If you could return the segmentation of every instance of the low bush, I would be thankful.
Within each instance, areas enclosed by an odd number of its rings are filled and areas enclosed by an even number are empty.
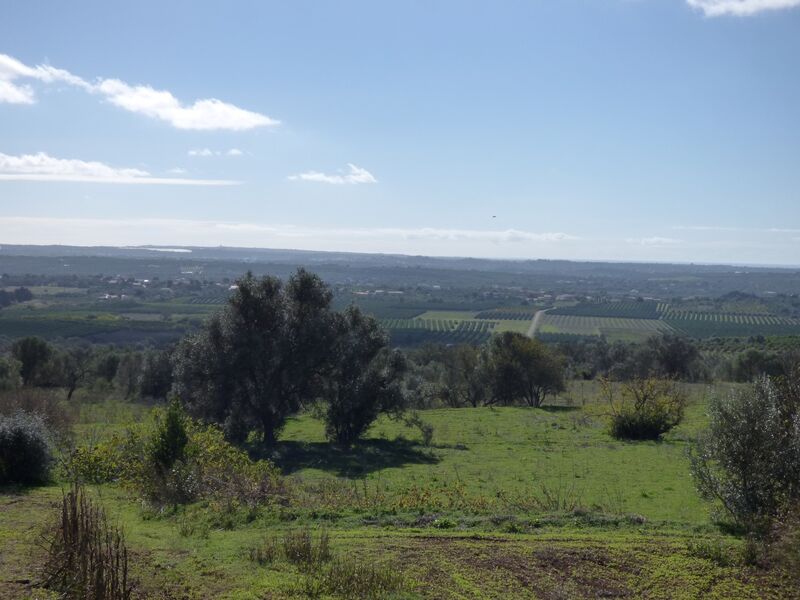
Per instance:
[[[126,433],[114,435],[98,443],[79,447],[72,451],[65,465],[66,473],[80,481],[96,483],[119,480],[153,506],[177,505],[201,499],[212,501],[220,512],[229,514],[241,507],[249,509],[272,502],[282,502],[286,495],[285,481],[276,467],[267,460],[252,461],[246,452],[231,445],[218,427],[199,424],[186,415],[174,404],[165,411],[156,409],[152,422],[130,427]]]
[[[733,392],[727,396],[713,397],[709,404],[709,428],[699,441],[691,457],[693,475],[700,493],[708,499],[717,501],[736,524],[750,534],[760,538],[767,537],[776,519],[800,504],[800,370],[789,378],[777,380],[762,378],[744,390]]]
[[[129,600],[132,596],[134,587],[128,573],[128,553],[123,534],[115,527],[109,524],[103,510],[88,498],[81,487],[74,485],[69,492],[63,495],[59,514],[48,541],[48,554],[44,570],[44,587],[59,593],[59,597],[68,600]]]
[[[23,484],[27,485],[44,483],[48,480],[53,458],[51,447],[51,436],[42,418],[35,414],[19,412],[10,416],[0,416],[0,484]]]
[[[615,439],[634,440],[656,440],[675,427],[682,421],[688,397],[673,380],[649,378],[641,378],[622,383],[617,386],[606,380],[602,385],[602,393],[611,410],[609,432]]]
[[[22,388],[0,392],[0,415],[12,415],[19,412],[37,414],[43,419],[48,429],[59,441],[66,440],[71,436],[72,426],[76,419],[77,407],[68,405],[63,399],[63,394],[56,390],[36,388]]]

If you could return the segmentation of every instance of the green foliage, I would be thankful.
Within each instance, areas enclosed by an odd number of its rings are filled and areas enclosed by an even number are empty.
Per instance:
[[[547,396],[563,391],[566,385],[564,364],[560,356],[540,342],[514,332],[505,332],[494,337],[489,348],[488,370],[493,399],[502,404],[512,404],[522,400],[531,407],[540,407]]]
[[[332,349],[329,368],[321,379],[322,395],[327,405],[325,411],[326,433],[331,440],[345,446],[353,443],[361,437],[381,413],[392,413],[397,414],[405,408],[405,400],[400,380],[405,369],[405,359],[401,353],[388,351],[386,336],[376,320],[364,316],[358,308],[352,307],[334,317],[335,340]]]
[[[155,430],[147,449],[147,459],[155,469],[165,472],[172,468],[176,462],[184,460],[188,438],[186,422],[186,417],[177,399],[173,399],[168,406],[163,416],[158,422]]]
[[[764,535],[771,523],[782,511],[792,509],[800,502],[800,370],[796,368],[790,377],[777,380],[763,377],[744,390],[731,393],[726,397],[714,396],[709,404],[710,421],[708,430],[698,443],[696,451],[692,456],[692,472],[699,490],[706,498],[718,500],[735,522],[756,534]]]
[[[687,402],[687,396],[673,380],[649,378],[636,378],[616,386],[607,380],[603,381],[603,395],[611,410],[609,432],[615,439],[638,440],[656,440],[679,424],[683,418]]]
[[[21,364],[17,360],[10,356],[0,356],[0,392],[17,389],[22,383],[20,371]]]
[[[43,384],[48,383],[46,375],[46,368],[54,353],[53,348],[46,342],[40,338],[34,337],[27,337],[16,340],[11,347],[11,354],[20,364],[20,374],[23,385]]]
[[[41,484],[48,480],[53,459],[50,435],[44,421],[39,415],[19,412],[9,416],[0,416],[0,484]]]
[[[278,470],[268,460],[252,461],[244,451],[230,444],[218,427],[199,424],[187,417],[177,403],[173,401],[165,411],[155,410],[153,422],[131,427],[124,433],[116,433],[95,444],[78,446],[68,456],[63,467],[65,475],[79,481],[95,483],[119,481],[155,506],[181,504],[198,499],[208,499],[233,510],[240,506],[252,508],[280,500],[286,493],[283,480]]]
[[[139,377],[138,386],[140,396],[144,398],[165,399],[169,393],[172,382],[172,370],[171,355],[169,351],[162,351],[152,350],[144,354]]]
[[[314,396],[319,384],[319,376],[330,356],[331,344],[331,293],[318,277],[300,269],[284,286],[279,279],[272,277],[257,279],[250,274],[240,280],[226,307],[209,320],[201,332],[183,340],[175,354],[175,390],[193,414],[223,425],[230,438],[243,441],[250,429],[259,429],[264,443],[273,444],[289,416],[298,410],[301,401]]]

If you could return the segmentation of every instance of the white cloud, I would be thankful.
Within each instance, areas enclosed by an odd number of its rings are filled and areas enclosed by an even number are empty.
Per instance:
[[[168,170],[167,172],[173,174],[179,174],[177,175],[186,174],[187,170],[182,168],[176,167]]]
[[[213,186],[232,185],[239,183],[234,181],[197,179],[152,177],[147,171],[134,168],[118,168],[96,161],[85,161],[77,159],[63,159],[52,157],[42,151],[41,153],[16,156],[0,153],[0,181],[85,182],[90,183],[144,184]]]
[[[711,17],[728,15],[739,16],[750,16],[760,12],[772,10],[787,9],[800,6],[800,0],[686,0],[690,6],[701,11],[707,16]]]
[[[208,148],[197,148],[195,149],[191,149],[187,152],[188,156],[197,157],[225,156],[234,157],[242,156],[244,153],[240,150],[236,148],[232,148],[226,151],[213,150]]]
[[[117,79],[105,79],[95,85],[94,90],[106,96],[111,103],[129,111],[165,121],[179,129],[204,130],[247,130],[263,126],[276,126],[280,122],[265,115],[243,109],[214,98],[198,100],[190,105],[184,105],[168,91],[158,90],[146,85],[132,86]]]
[[[109,102],[128,111],[164,121],[179,129],[202,130],[226,130],[241,131],[266,126],[277,126],[280,122],[263,114],[243,109],[215,98],[199,99],[190,104],[183,104],[168,91],[155,89],[147,85],[131,85],[118,79],[98,79],[95,83],[91,83],[65,70],[46,65],[31,67],[8,55],[0,54],[0,102],[31,104],[36,100],[33,90],[29,85],[13,83],[19,79],[32,79],[47,83],[62,82],[105,97]]]
[[[9,81],[0,79],[0,103],[23,104],[31,104],[35,102],[35,95],[33,89],[27,85],[16,85]]]
[[[346,173],[340,172],[336,174],[327,174],[315,171],[310,171],[295,175],[289,176],[288,179],[295,181],[299,180],[325,183],[337,185],[352,184],[377,183],[377,180],[370,172],[351,163],[348,163],[348,170]]]
[[[684,241],[679,239],[654,236],[655,237],[637,238],[630,238],[626,240],[626,243],[644,246],[670,246],[684,243]]]

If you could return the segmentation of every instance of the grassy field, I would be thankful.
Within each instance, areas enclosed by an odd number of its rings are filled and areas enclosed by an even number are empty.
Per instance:
[[[577,382],[551,406],[540,409],[514,408],[441,409],[420,412],[422,419],[434,426],[433,443],[425,447],[417,430],[391,419],[380,419],[363,442],[347,451],[325,442],[322,423],[308,414],[290,420],[272,457],[297,491],[295,502],[246,513],[203,502],[160,514],[147,510],[130,493],[113,484],[92,487],[92,492],[125,530],[136,573],[145,591],[160,598],[311,598],[305,575],[283,560],[261,567],[248,559],[248,550],[269,536],[306,527],[329,532],[335,553],[382,565],[402,574],[404,591],[394,598],[581,598],[614,597],[681,598],[791,598],[793,591],[778,573],[739,565],[742,541],[721,532],[711,521],[711,506],[698,498],[689,475],[685,449],[705,424],[704,407],[712,388],[690,386],[691,401],[685,422],[661,442],[631,443],[615,441],[605,432],[605,407],[597,403],[594,384]],[[41,559],[40,534],[61,496],[60,484],[0,494],[0,598],[38,597],[27,582],[36,580],[36,566]],[[108,434],[144,417],[147,407],[109,402],[84,406],[76,432],[81,441]]]

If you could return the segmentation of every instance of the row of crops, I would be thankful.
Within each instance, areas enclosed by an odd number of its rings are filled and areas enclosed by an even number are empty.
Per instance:
[[[695,320],[690,319],[667,319],[663,321],[679,332],[690,337],[700,338],[721,337],[741,337],[745,338],[753,336],[777,336],[800,335],[800,324],[767,324],[743,323],[728,321]]]
[[[225,294],[218,294],[211,296],[199,296],[190,298],[185,301],[187,304],[202,305],[221,305],[227,302],[229,296]]]
[[[542,321],[540,330],[542,334],[567,334],[583,336],[592,335],[599,335],[606,331],[626,331],[646,333],[656,333],[670,328],[664,321],[649,319],[639,319],[608,317],[588,317],[547,313]]]
[[[530,320],[533,318],[535,311],[523,311],[501,310],[489,310],[487,311],[481,311],[475,315],[475,319],[488,320],[520,320]]]
[[[445,319],[385,319],[380,322],[389,331],[392,344],[396,346],[411,347],[430,343],[450,345],[465,344],[481,345],[487,341],[497,323],[492,321],[461,320]]]
[[[797,325],[798,321],[790,318],[771,315],[755,314],[716,313],[708,312],[698,312],[674,310],[668,310],[663,313],[662,318],[666,320],[697,321],[720,323],[730,323],[746,325]]]
[[[653,301],[625,301],[627,302],[589,303],[583,303],[567,307],[561,307],[550,310],[547,314],[554,315],[593,317],[611,317],[635,319],[659,319],[660,315],[659,310],[660,304]]]

